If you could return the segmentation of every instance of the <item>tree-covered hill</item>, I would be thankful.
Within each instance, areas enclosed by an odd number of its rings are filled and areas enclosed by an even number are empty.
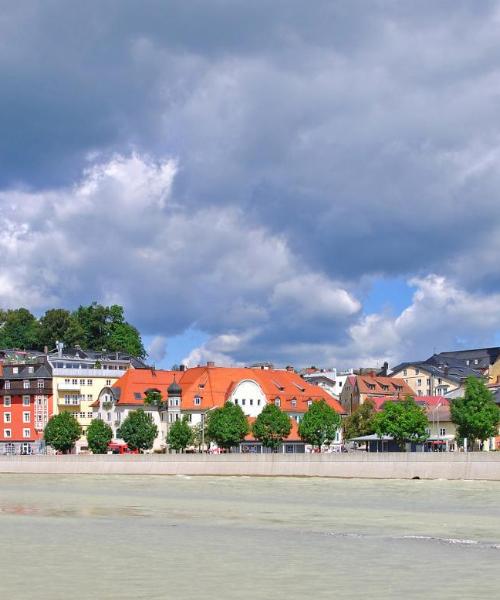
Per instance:
[[[138,330],[124,319],[124,308],[118,305],[104,306],[95,302],[87,306],[81,306],[73,312],[59,308],[47,310],[44,315],[38,318],[25,308],[0,310],[0,348],[10,348],[43,350],[46,345],[50,351],[55,348],[56,341],[64,342],[65,346],[79,345],[85,350],[95,350],[122,351],[141,358],[145,357],[146,353]]]

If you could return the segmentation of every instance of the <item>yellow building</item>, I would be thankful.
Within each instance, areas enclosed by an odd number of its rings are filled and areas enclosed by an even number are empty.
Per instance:
[[[461,386],[462,376],[457,374],[452,370],[446,367],[440,368],[430,364],[422,363],[403,363],[394,368],[391,375],[394,377],[402,378],[414,391],[417,396],[425,396],[444,395]]]
[[[48,360],[52,368],[53,384],[53,415],[64,411],[73,413],[82,428],[83,435],[76,445],[76,452],[82,452],[88,449],[85,433],[92,420],[92,403],[98,398],[101,391],[104,387],[111,387],[129,368],[145,368],[145,364],[141,360],[120,352],[105,352],[85,351],[78,347],[65,349],[59,342],[57,351],[48,355]]]

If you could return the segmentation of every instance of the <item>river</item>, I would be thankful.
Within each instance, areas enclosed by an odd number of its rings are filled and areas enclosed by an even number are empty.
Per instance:
[[[0,599],[68,600],[107,599],[238,600],[361,598],[499,598],[500,594],[500,483],[471,481],[363,480],[223,477],[0,475]]]

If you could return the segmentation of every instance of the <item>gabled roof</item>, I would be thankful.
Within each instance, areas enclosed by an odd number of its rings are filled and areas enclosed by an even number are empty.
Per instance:
[[[191,368],[181,372],[144,369],[127,371],[112,387],[116,397],[119,393],[118,405],[142,405],[145,391],[151,388],[158,389],[166,400],[168,393],[168,387],[175,379],[182,389],[181,409],[198,411],[223,406],[238,383],[245,380],[252,380],[260,386],[269,403],[279,398],[281,409],[288,412],[305,412],[308,407],[308,402],[323,399],[338,413],[344,412],[340,404],[322,388],[304,381],[296,372],[282,370],[243,368],[231,368],[206,366]],[[196,398],[200,398],[200,404],[195,403]]]
[[[431,420],[435,420],[446,421],[450,419],[450,402],[446,397],[439,395],[437,396],[414,396],[415,402],[424,409],[430,421]],[[399,397],[389,397],[372,397],[369,399],[374,405],[375,410],[378,411],[382,410],[386,402],[400,402],[404,400],[404,398]]]
[[[413,396],[414,392],[410,386],[401,378],[370,375],[356,375],[356,385],[360,393],[374,395],[392,396],[397,395],[403,397],[407,395]]]
[[[437,354],[425,361],[409,362],[401,363],[392,369],[392,373],[396,374],[409,367],[416,368],[427,374],[437,377],[447,379],[458,384],[464,380],[469,376],[477,377],[481,377],[482,373],[480,369],[466,365],[465,361],[459,361],[454,358],[447,359],[445,358],[441,359]]]

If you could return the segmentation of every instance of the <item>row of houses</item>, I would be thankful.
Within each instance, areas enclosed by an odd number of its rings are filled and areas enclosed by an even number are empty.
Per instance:
[[[92,419],[99,418],[110,425],[116,439],[118,428],[130,411],[140,407],[151,413],[159,432],[154,448],[158,450],[164,448],[169,426],[184,415],[193,426],[202,424],[208,413],[228,401],[239,405],[251,422],[269,402],[278,405],[291,419],[294,427],[281,449],[285,452],[303,452],[306,448],[298,436],[297,425],[314,400],[323,399],[342,416],[349,415],[369,398],[379,410],[387,400],[401,400],[411,394],[428,414],[430,441],[453,449],[455,429],[450,417],[450,400],[463,393],[466,377],[473,375],[487,381],[500,403],[500,348],[490,348],[434,355],[425,361],[408,362],[395,366],[390,373],[386,363],[382,369],[363,369],[343,371],[310,368],[298,373],[291,367],[276,369],[267,362],[243,368],[221,367],[210,362],[205,365],[177,370],[159,370],[149,367],[141,360],[120,352],[91,352],[59,345],[54,352],[0,351],[0,453],[34,453],[44,451],[43,430],[50,417],[64,411],[73,413],[82,428],[82,436],[77,445],[77,452],[87,451],[86,431]],[[152,390],[160,393],[165,402],[161,409],[143,404],[147,393]],[[260,444],[249,435],[243,445],[242,450],[261,451]],[[343,443],[340,430],[331,448],[338,447]]]

